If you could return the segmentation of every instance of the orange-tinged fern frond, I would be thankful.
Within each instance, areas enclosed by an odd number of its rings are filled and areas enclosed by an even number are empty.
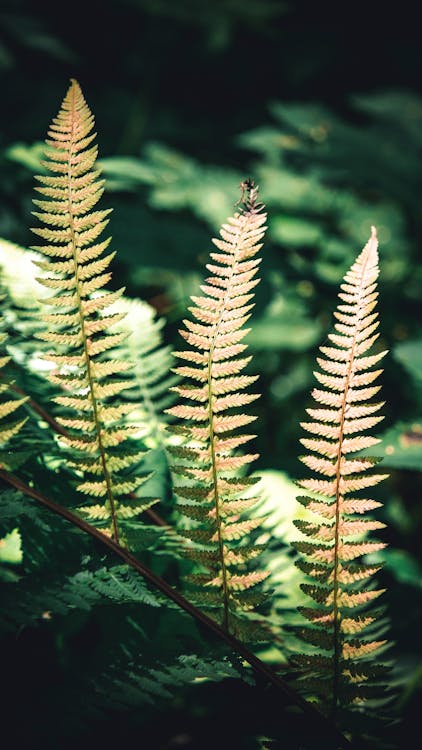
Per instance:
[[[142,455],[130,439],[135,430],[124,422],[124,416],[132,407],[112,401],[123,391],[133,386],[129,362],[120,360],[111,352],[124,340],[125,332],[112,330],[123,318],[122,312],[107,312],[124,290],[107,294],[106,287],[111,278],[110,265],[116,253],[108,252],[109,240],[101,240],[100,236],[108,221],[109,210],[93,210],[101,197],[104,183],[95,167],[97,148],[93,143],[95,136],[93,132],[94,120],[77,82],[72,80],[59,112],[49,129],[44,167],[51,174],[37,178],[41,186],[36,188],[43,198],[34,201],[39,210],[34,214],[44,226],[32,229],[45,243],[34,248],[49,259],[37,264],[45,274],[38,281],[54,292],[46,301],[56,310],[44,317],[49,329],[40,333],[38,337],[55,347],[45,355],[56,366],[51,375],[52,381],[63,388],[64,394],[54,399],[65,412],[56,419],[69,433],[63,440],[69,451],[69,462],[75,471],[79,491],[92,498],[100,498],[103,504],[79,508],[90,520],[99,520],[106,533],[111,533],[115,540],[119,541],[121,521],[141,512],[152,503],[148,501],[124,501],[122,495],[132,492],[146,480],[143,476],[135,478],[128,473],[139,461]]]
[[[192,296],[193,305],[190,309],[193,319],[184,321],[185,327],[181,334],[191,348],[175,355],[192,364],[179,366],[175,372],[186,380],[174,388],[183,401],[169,410],[170,414],[186,422],[179,430],[187,439],[187,445],[172,448],[180,462],[174,472],[191,480],[176,487],[180,511],[194,522],[183,534],[195,544],[188,552],[189,556],[207,569],[207,573],[192,580],[202,588],[197,601],[210,605],[226,629],[246,637],[247,622],[243,623],[239,617],[241,610],[251,608],[246,592],[266,578],[266,572],[246,570],[246,561],[256,556],[242,545],[248,535],[260,525],[260,520],[245,518],[244,513],[257,501],[249,495],[254,482],[238,472],[258,457],[254,454],[240,454],[237,450],[255,436],[237,432],[255,419],[242,410],[259,396],[244,392],[257,378],[242,373],[251,358],[242,356],[247,347],[242,341],[247,332],[244,325],[248,318],[260,260],[256,257],[264,237],[266,216],[256,201],[256,190],[242,209],[222,225],[219,239],[213,240],[220,253],[211,253],[212,262],[206,266],[211,275],[201,289],[204,296]]]
[[[297,663],[303,668],[302,683],[305,689],[312,674],[312,690],[318,697],[323,708],[333,716],[348,703],[360,704],[364,699],[368,680],[377,676],[373,660],[376,653],[386,642],[373,638],[377,615],[365,608],[383,592],[374,588],[371,578],[381,567],[365,563],[361,557],[384,548],[384,543],[367,539],[368,532],[383,528],[384,524],[363,516],[381,504],[373,500],[352,495],[379,483],[386,475],[371,472],[376,460],[360,453],[378,443],[377,439],[365,433],[377,424],[382,417],[372,417],[384,404],[370,402],[380,389],[371,385],[383,371],[372,369],[386,353],[367,354],[377,338],[376,285],[378,274],[378,245],[374,227],[371,237],[344,279],[339,296],[342,301],[335,314],[334,332],[329,334],[330,346],[320,347],[323,357],[317,359],[320,369],[315,375],[321,386],[311,393],[318,407],[306,410],[313,421],[302,425],[312,436],[300,440],[309,453],[300,459],[317,476],[298,482],[304,489],[316,493],[316,497],[305,496],[297,499],[311,514],[308,520],[295,521],[304,538],[295,545],[301,556],[297,564],[315,583],[302,585],[302,589],[316,603],[317,607],[301,607],[299,611],[310,624],[297,630],[299,638],[323,652],[296,657]],[[351,678],[350,665],[356,659],[367,660],[361,679]]]

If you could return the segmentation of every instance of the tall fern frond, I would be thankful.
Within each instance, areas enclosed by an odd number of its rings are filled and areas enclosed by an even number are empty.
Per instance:
[[[299,520],[295,523],[306,539],[294,545],[302,555],[297,564],[312,580],[302,585],[303,591],[314,601],[298,610],[310,624],[297,629],[297,634],[307,645],[307,653],[296,657],[297,663],[304,669],[306,682],[303,686],[318,697],[326,711],[335,716],[341,707],[358,704],[382,691],[376,685],[383,673],[383,668],[374,662],[374,655],[387,644],[385,640],[379,640],[378,612],[370,606],[382,593],[371,580],[381,566],[365,562],[365,556],[384,548],[384,543],[367,539],[367,533],[385,526],[365,515],[381,505],[366,495],[366,490],[378,484],[386,475],[370,472],[376,460],[360,453],[379,441],[367,433],[383,419],[378,413],[384,403],[371,401],[381,388],[375,382],[383,370],[375,369],[386,352],[368,354],[378,335],[377,305],[378,249],[375,227],[372,236],[344,278],[339,296],[341,301],[335,313],[335,331],[329,334],[330,345],[320,347],[319,370],[314,374],[321,387],[312,390],[316,408],[306,409],[311,420],[301,425],[311,436],[300,440],[309,453],[300,459],[319,477],[300,480],[300,486],[315,495],[297,498],[309,513],[309,520]],[[361,490],[365,491],[365,497],[354,497]]]
[[[73,80],[60,109],[50,128],[44,167],[50,174],[36,178],[42,185],[36,189],[44,198],[34,201],[39,210],[34,214],[46,226],[32,230],[47,244],[33,247],[48,258],[36,264],[47,273],[38,281],[53,292],[46,302],[53,307],[53,312],[43,317],[49,329],[37,335],[55,347],[48,355],[48,359],[56,365],[50,380],[62,386],[65,393],[54,399],[67,413],[58,419],[68,432],[68,437],[63,439],[69,450],[69,462],[79,476],[78,487],[79,491],[101,502],[79,509],[92,521],[108,526],[108,532],[118,542],[120,521],[143,511],[150,503],[123,500],[124,496],[136,489],[146,479],[141,477],[135,479],[126,473],[137,463],[142,455],[129,438],[136,430],[125,423],[124,417],[133,407],[127,403],[115,403],[111,400],[133,385],[133,379],[126,374],[131,364],[113,357],[112,350],[122,342],[126,332],[109,330],[122,319],[124,313],[109,313],[109,307],[123,294],[123,289],[108,294],[105,289],[111,278],[109,267],[115,253],[106,251],[111,239],[99,240],[100,236],[108,221],[109,210],[94,210],[103,192],[104,181],[99,179],[99,171],[94,167],[98,149],[93,143],[95,136],[93,132],[94,120],[77,82]]]
[[[190,577],[199,588],[198,602],[212,608],[227,630],[243,635],[240,611],[251,609],[260,596],[249,590],[266,577],[266,572],[247,569],[247,562],[259,555],[259,548],[243,543],[249,533],[260,525],[260,518],[248,519],[243,515],[256,501],[256,497],[251,497],[250,490],[256,480],[242,475],[244,467],[256,459],[257,455],[239,454],[238,449],[256,436],[249,434],[238,434],[238,430],[256,418],[238,410],[256,399],[258,395],[243,392],[258,378],[241,373],[252,358],[243,356],[247,346],[242,341],[248,331],[244,326],[252,310],[253,289],[259,281],[255,277],[261,260],[256,256],[262,246],[266,217],[257,201],[257,188],[249,192],[243,208],[221,226],[221,239],[213,239],[219,253],[211,252],[212,263],[206,266],[211,275],[201,289],[203,296],[192,296],[194,306],[189,308],[194,320],[184,320],[185,330],[179,331],[191,348],[175,355],[188,362],[174,371],[186,380],[172,389],[183,399],[183,403],[168,410],[170,414],[187,422],[179,431],[187,437],[187,445],[171,449],[180,461],[174,473],[189,480],[175,488],[180,510],[193,523],[183,534],[194,543],[189,549],[189,555],[207,572]]]

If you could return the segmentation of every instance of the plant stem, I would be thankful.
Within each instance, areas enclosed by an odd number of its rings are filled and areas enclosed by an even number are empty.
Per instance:
[[[333,588],[333,618],[334,660],[333,685],[331,709],[331,718],[335,721],[339,698],[340,676],[340,662],[342,654],[341,629],[341,615],[339,603],[340,588],[339,583],[339,569],[340,565],[339,548],[341,540],[340,533],[341,510],[340,506],[342,498],[340,487],[342,476],[342,451],[344,436],[344,425],[346,414],[346,408],[348,404],[348,396],[353,369],[358,334],[360,330],[361,323],[359,306],[367,259],[362,268],[361,284],[359,292],[357,319],[355,326],[352,343],[350,349],[350,355],[341,407],[339,435],[339,443],[336,467],[335,501],[336,505],[335,524],[334,555]]]
[[[213,414],[212,369],[213,357],[220,327],[227,302],[230,298],[232,281],[234,276],[237,265],[237,247],[236,247],[233,253],[232,265],[230,271],[224,296],[221,303],[218,320],[216,324],[212,339],[208,356],[207,371],[208,403],[208,414],[210,434],[210,448],[214,494],[218,543],[222,578],[223,600],[223,626],[225,630],[229,631],[229,593],[228,576],[224,551],[224,541],[221,524],[220,505],[221,501],[218,484],[218,473],[216,464],[215,441],[213,422]],[[242,233],[240,235],[237,246],[242,244]]]
[[[27,405],[41,417],[43,421],[47,423],[53,428],[56,433],[63,435],[61,436],[69,437],[69,434],[65,428],[61,425],[37,402],[32,398],[28,396],[23,389],[13,383],[9,384],[9,388],[18,394],[23,396],[27,398]]]
[[[111,478],[108,469],[105,451],[103,446],[102,433],[97,399],[94,392],[94,380],[88,348],[88,339],[85,328],[85,317],[80,293],[79,266],[78,248],[76,238],[76,231],[74,226],[72,180],[72,160],[74,143],[75,115],[75,84],[72,88],[72,128],[69,147],[67,176],[68,180],[68,202],[69,224],[76,281],[76,292],[84,355],[91,403],[100,456],[101,465],[106,486],[106,493],[112,520],[112,531],[113,539],[118,543],[119,537],[115,504],[111,484]]]

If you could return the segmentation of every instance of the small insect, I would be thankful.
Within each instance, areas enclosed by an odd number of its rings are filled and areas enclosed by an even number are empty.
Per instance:
[[[256,189],[255,183],[253,179],[248,177],[240,183],[239,187],[241,188],[241,194],[240,198],[235,205],[239,205],[241,204],[248,205],[250,202],[252,196]]]
[[[264,206],[263,204],[257,201],[258,197],[259,187],[252,178],[248,177],[240,183],[241,193],[240,199],[235,204],[235,206],[242,205],[243,209],[250,212],[257,213],[263,210]]]

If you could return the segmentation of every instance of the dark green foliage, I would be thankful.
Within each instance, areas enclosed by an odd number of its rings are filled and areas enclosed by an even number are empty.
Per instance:
[[[3,633],[28,632],[30,628],[36,628],[40,639],[62,637],[60,652],[68,668],[69,721],[71,730],[79,711],[79,722],[90,721],[93,713],[133,709],[140,711],[142,706],[161,701],[171,701],[176,693],[181,697],[185,688],[200,677],[212,681],[219,681],[226,678],[249,679],[235,661],[216,646],[214,659],[208,656],[201,636],[177,608],[148,587],[139,576],[125,566],[116,564],[96,552],[80,533],[76,532],[17,492],[2,490],[0,498],[0,527],[6,531],[17,523],[21,531],[23,559],[8,564],[7,569],[15,573],[14,578],[2,579],[3,585],[0,629]],[[89,690],[89,700],[78,698],[78,692],[87,690],[90,684],[95,684],[95,691]],[[88,630],[93,626],[98,631],[97,642],[91,643]],[[174,634],[176,640],[163,643],[165,632]],[[77,642],[82,644],[84,655],[77,651]],[[7,567],[2,562],[0,572]]]

